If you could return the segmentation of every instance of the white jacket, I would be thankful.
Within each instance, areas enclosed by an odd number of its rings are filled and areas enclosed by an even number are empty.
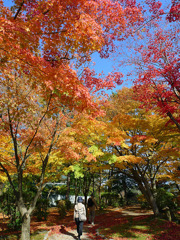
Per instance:
[[[79,212],[83,212],[85,215],[86,217],[86,210],[84,204],[80,203],[77,203],[74,208],[74,219],[77,218],[79,218]]]

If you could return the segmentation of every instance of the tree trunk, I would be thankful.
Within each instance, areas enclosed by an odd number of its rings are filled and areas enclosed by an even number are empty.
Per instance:
[[[92,182],[93,187],[93,193],[95,190],[95,186],[94,173],[92,177],[93,183]]]
[[[102,177],[101,170],[99,173],[99,183],[98,190],[99,194],[98,192],[99,196],[99,206],[101,206],[101,189]]]
[[[154,197],[152,189],[150,189],[150,187],[146,179],[142,174],[141,177],[135,169],[130,170],[132,171],[134,180],[137,182],[139,187],[141,191],[144,195],[144,196],[151,207],[155,216],[158,216],[159,215],[159,211],[158,207],[156,203],[156,198]]]
[[[156,203],[156,201],[152,193],[150,192],[151,193],[147,195],[151,195],[149,197],[149,202],[152,208],[154,215],[157,216],[159,215],[159,211],[158,207]]]
[[[67,186],[66,199],[69,200],[70,190],[70,173],[68,173],[67,178]]]
[[[76,177],[75,179],[75,197],[74,206],[76,204],[76,200],[79,193],[80,192],[81,180],[78,180]]]
[[[138,182],[138,185],[141,191],[144,195],[147,201],[151,207],[155,216],[158,216],[159,214],[159,210],[157,204],[156,205],[156,200],[148,185],[146,183],[145,186],[140,182]]]
[[[85,207],[87,204],[87,198],[89,191],[91,183],[92,177],[91,175],[86,175],[85,177],[84,175],[83,182],[83,192],[85,199]]]
[[[129,205],[127,194],[127,188],[126,179],[126,175],[123,175],[122,178],[122,185],[124,192],[124,197],[122,198],[125,198],[125,204],[128,205]]]
[[[22,221],[21,234],[21,240],[30,240],[30,223],[31,219],[29,215],[28,214],[24,214]]]
[[[145,190],[146,189],[149,200],[150,205],[152,206],[152,210],[153,210],[155,216],[158,216],[159,215],[159,211],[156,201],[156,199],[153,194],[152,190],[151,190],[147,181],[144,177],[143,180],[145,186]]]

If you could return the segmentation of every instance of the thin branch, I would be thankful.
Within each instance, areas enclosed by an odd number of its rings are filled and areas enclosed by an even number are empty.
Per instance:
[[[47,14],[50,10],[49,9],[44,12],[43,11],[43,15]]]
[[[14,166],[15,168],[16,166],[16,165],[8,160],[9,159],[5,159],[1,154],[1,158],[3,161],[4,162],[8,164],[10,164]],[[7,153],[9,153],[8,150]]]
[[[2,169],[4,173],[6,173],[7,176],[10,184],[12,186],[14,193],[17,199],[18,195],[17,192],[14,186],[11,178],[8,171],[3,165],[0,161],[0,166]]]
[[[16,19],[22,8],[24,4],[24,0],[23,0],[20,5],[14,17],[14,21]]]
[[[57,62],[62,60],[66,60],[70,61],[70,60],[74,59],[74,57],[70,58],[66,57],[62,57],[58,59],[50,59],[45,61],[52,62]]]
[[[8,107],[8,114],[9,124],[11,136],[13,141],[14,149],[15,156],[16,162],[16,166],[19,172],[19,159],[17,145],[17,141],[16,136],[14,136],[12,124],[10,113],[9,106]]]
[[[38,125],[32,138],[27,147],[24,155],[24,159],[21,164],[21,166],[25,164],[25,162],[27,159],[27,154],[28,150],[32,143],[37,133],[41,123],[46,115],[49,108],[50,102],[52,97],[52,93],[49,100],[49,101],[47,105],[47,108],[45,112],[39,121]]]
[[[48,35],[57,34],[65,32],[67,32],[67,30],[63,30],[59,31],[47,32],[46,33],[42,32],[34,34],[32,34],[36,36],[37,35]]]
[[[180,132],[180,125],[173,116],[171,112],[167,112],[167,116],[174,122]]]
[[[157,167],[155,172],[154,175],[153,179],[154,179],[159,170],[159,168],[168,160],[168,156],[166,159],[161,162],[160,163]]]
[[[169,12],[167,13],[156,14],[154,17],[152,17],[139,27],[140,28],[135,29],[134,33],[135,33],[141,29],[149,23],[155,19],[160,15],[165,15],[169,14]]]

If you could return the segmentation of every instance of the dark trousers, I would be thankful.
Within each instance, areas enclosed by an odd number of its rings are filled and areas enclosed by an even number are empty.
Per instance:
[[[77,230],[78,236],[81,236],[82,234],[83,226],[83,222],[78,220],[80,219],[79,218],[75,218],[75,221],[77,226]]]

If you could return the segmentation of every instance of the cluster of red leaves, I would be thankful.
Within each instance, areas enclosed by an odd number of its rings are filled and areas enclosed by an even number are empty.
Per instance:
[[[174,22],[180,20],[180,1],[178,0],[172,0],[172,5],[169,13],[167,17],[167,18],[169,21],[170,22]]]
[[[146,0],[145,2],[147,3],[150,9],[149,11],[155,15],[160,14],[164,13],[163,12],[162,8],[160,11],[161,5],[162,7],[162,2],[154,0]]]
[[[91,93],[96,93],[96,92],[101,90],[102,89],[102,85],[105,87],[103,88],[108,90],[113,88],[117,85],[121,85],[123,83],[122,79],[123,75],[120,73],[116,72],[108,74],[107,76],[103,78],[101,74],[99,74],[99,77],[96,77],[96,75],[95,71],[88,68],[85,68],[83,71],[81,78],[81,81],[84,82],[85,86],[91,91],[93,92]]]

